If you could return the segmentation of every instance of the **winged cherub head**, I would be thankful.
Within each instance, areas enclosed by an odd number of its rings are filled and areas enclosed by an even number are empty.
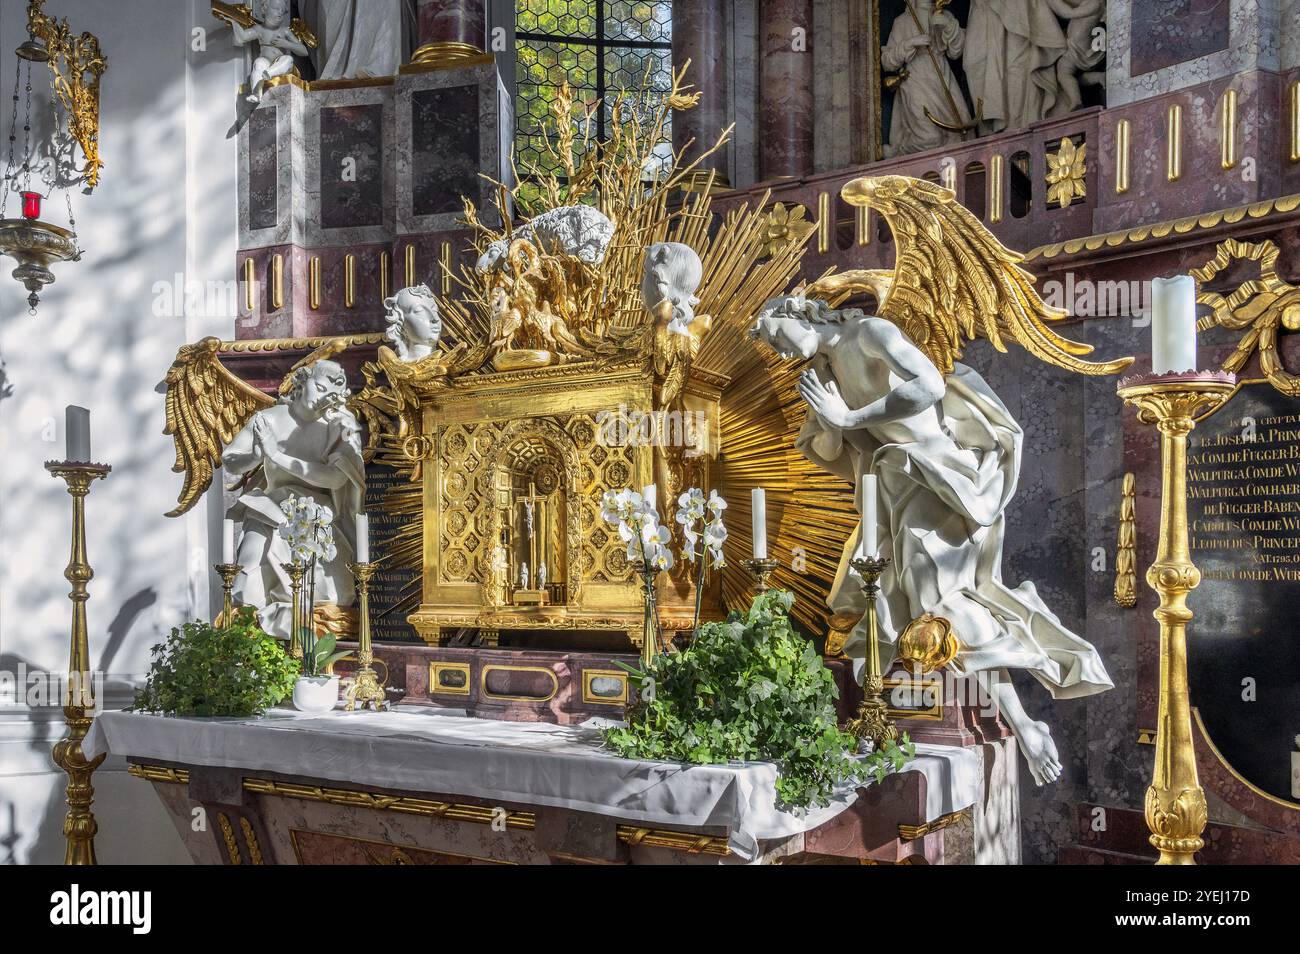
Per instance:
[[[436,298],[426,285],[422,284],[401,289],[397,294],[384,300],[388,325],[386,336],[394,345],[400,360],[408,362],[418,361],[432,354],[437,348],[443,327]]]
[[[783,358],[809,360],[817,354],[822,338],[817,326],[841,325],[848,313],[834,310],[824,301],[800,293],[771,299],[765,303],[749,333],[751,339],[765,341]]]

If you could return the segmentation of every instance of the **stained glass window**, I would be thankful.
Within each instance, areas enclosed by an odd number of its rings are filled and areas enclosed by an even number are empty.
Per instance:
[[[594,118],[593,141],[607,138],[610,106],[619,89],[639,90],[648,75],[653,88],[667,91],[671,85],[671,0],[644,3],[637,0],[516,0],[516,156],[522,172],[528,163],[538,163],[548,172],[541,143],[549,118],[549,107],[562,83],[567,80],[577,101],[593,102],[600,99],[605,105]],[[669,143],[662,148],[670,154]]]

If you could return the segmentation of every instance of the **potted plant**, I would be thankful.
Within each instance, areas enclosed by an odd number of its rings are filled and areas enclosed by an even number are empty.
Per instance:
[[[333,512],[329,507],[319,504],[309,496],[291,496],[280,504],[286,519],[277,531],[288,545],[305,590],[305,599],[295,599],[292,628],[302,652],[301,673],[294,684],[292,697],[295,707],[301,711],[318,714],[332,710],[338,701],[339,677],[329,672],[332,664],[348,656],[348,652],[335,652],[336,639],[332,633],[317,638],[315,626],[315,573],[318,562],[334,560],[337,554],[332,530]]]
[[[171,716],[208,716],[245,717],[259,715],[268,707],[278,703],[291,693],[299,666],[287,653],[281,642],[262,630],[252,607],[241,607],[227,626],[218,627],[198,620],[173,629],[166,642],[155,646],[150,670],[143,688],[136,693],[133,709]]]

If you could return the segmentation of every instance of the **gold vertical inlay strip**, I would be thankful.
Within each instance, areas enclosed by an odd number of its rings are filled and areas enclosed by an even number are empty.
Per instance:
[[[350,308],[354,307],[355,297],[355,273],[356,257],[353,253],[345,255],[344,268],[345,272],[344,279],[344,301],[345,307]]]
[[[309,262],[309,307],[313,310],[319,309],[321,301],[321,260],[319,256],[312,256]]]
[[[1225,171],[1235,167],[1237,163],[1237,90],[1230,88],[1223,92],[1220,103],[1220,116],[1221,166]]]
[[[855,241],[858,246],[865,246],[870,244],[870,210],[866,205],[855,206]]]
[[[1127,119],[1120,119],[1116,128],[1115,163],[1115,190],[1117,194],[1126,194],[1130,188],[1130,157],[1131,135],[1131,121]]]
[[[271,304],[274,311],[282,308],[284,303],[283,292],[283,274],[284,270],[283,255],[277,252],[272,256],[271,265]]]
[[[822,254],[829,252],[831,244],[831,238],[834,225],[830,209],[830,194],[823,190],[818,197],[818,252]]]
[[[1172,182],[1179,180],[1182,174],[1182,107],[1178,104],[1174,104],[1169,107],[1167,119],[1167,181]]]
[[[1290,86],[1290,148],[1289,157],[1291,162],[1300,162],[1300,79]]]
[[[1004,179],[1005,175],[1004,158],[1001,154],[995,154],[990,157],[988,188],[988,219],[991,224],[1000,223],[1003,219],[1004,195]]]
[[[380,253],[380,294],[381,300],[388,298],[391,294],[391,264],[389,252],[385,250]]]
[[[415,249],[414,244],[407,244],[405,251],[405,286],[408,287],[415,285],[416,268]]]
[[[452,247],[450,241],[443,241],[440,247],[441,294],[445,296],[450,295],[452,282],[451,268],[452,264]]]
[[[951,191],[956,191],[956,164],[952,161],[948,161],[942,168],[941,175],[941,179],[943,186]]]
[[[245,310],[251,314],[255,308],[255,264],[252,256],[245,258],[243,265],[243,280],[245,296]]]

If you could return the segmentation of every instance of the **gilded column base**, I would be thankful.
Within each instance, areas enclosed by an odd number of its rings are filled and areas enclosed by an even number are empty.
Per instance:
[[[1195,865],[1194,855],[1205,843],[1200,836],[1208,821],[1208,809],[1203,790],[1199,787],[1182,789],[1177,792],[1162,791],[1151,785],[1147,790],[1145,802],[1145,816],[1149,828],[1153,833],[1149,838],[1150,843],[1161,853],[1157,865]]]

